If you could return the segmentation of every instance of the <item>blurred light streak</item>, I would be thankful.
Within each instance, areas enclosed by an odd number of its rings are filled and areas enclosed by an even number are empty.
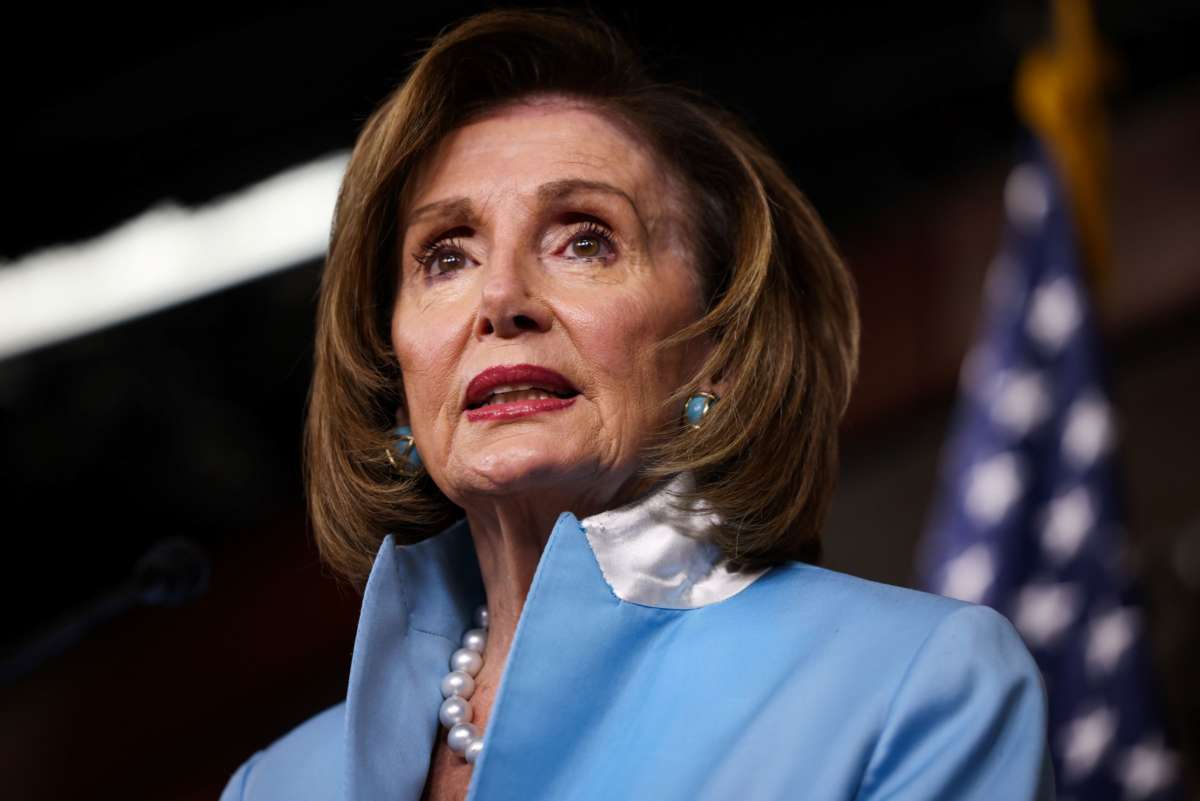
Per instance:
[[[191,210],[166,200],[118,227],[85,243],[53,246],[0,265],[0,359],[155,311],[324,256],[327,250],[334,206],[350,153],[340,151],[275,175],[243,190]]]

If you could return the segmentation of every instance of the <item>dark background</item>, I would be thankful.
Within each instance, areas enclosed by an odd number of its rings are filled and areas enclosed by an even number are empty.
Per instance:
[[[304,516],[299,453],[320,262],[315,261],[77,338],[0,360],[0,470],[4,552],[0,573],[3,645],[9,649],[124,579],[147,548],[166,537],[187,535],[209,553],[213,573],[207,594],[182,608],[139,608],[95,629],[78,644],[0,691],[0,784],[13,799],[114,795],[127,799],[214,799],[240,760],[344,695],[359,599],[318,564]],[[701,88],[742,114],[779,154],[830,225],[859,281],[864,327],[862,374],[845,426],[841,484],[827,531],[828,567],[914,587],[913,550],[923,528],[962,356],[974,332],[984,272],[1000,240],[1003,184],[1020,132],[1010,97],[1016,59],[1047,30],[1044,4],[988,2],[943,6],[818,4],[785,13],[743,2],[737,15],[706,13],[690,5],[590,5],[633,36],[661,77]],[[438,29],[490,4],[445,2],[432,7],[327,6],[146,10],[31,8],[8,31],[12,47],[3,53],[7,218],[0,241],[0,260],[13,260],[47,245],[90,240],[166,198],[194,206],[352,144],[363,122]],[[1130,545],[1148,595],[1154,657],[1193,778],[1199,750],[1200,502],[1197,498],[1200,381],[1200,10],[1186,2],[1102,2],[1096,6],[1099,27],[1122,70],[1110,93],[1115,284],[1099,302],[1115,383],[1130,507]]]

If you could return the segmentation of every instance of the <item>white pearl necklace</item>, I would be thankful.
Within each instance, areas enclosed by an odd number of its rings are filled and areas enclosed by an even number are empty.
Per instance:
[[[488,612],[485,604],[476,609],[474,619],[477,627],[465,631],[462,640],[462,646],[453,653],[450,659],[450,671],[441,679],[441,692],[444,699],[439,710],[439,721],[448,728],[447,743],[452,750],[461,754],[468,763],[474,764],[483,748],[483,734],[473,722],[473,710],[469,700],[475,689],[475,679],[483,665],[483,653],[486,643],[488,622]]]

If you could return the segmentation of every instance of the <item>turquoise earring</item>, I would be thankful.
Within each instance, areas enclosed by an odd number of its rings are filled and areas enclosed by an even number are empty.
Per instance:
[[[687,400],[685,404],[685,416],[691,428],[699,428],[703,419],[708,413],[715,402],[719,399],[717,395],[704,391],[695,391]]]
[[[392,433],[396,439],[392,446],[386,450],[387,459],[395,472],[401,475],[412,476],[419,475],[423,469],[423,464],[415,443],[410,426],[406,425],[396,426]]]

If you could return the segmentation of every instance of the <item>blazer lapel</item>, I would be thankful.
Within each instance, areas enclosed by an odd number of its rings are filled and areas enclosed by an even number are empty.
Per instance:
[[[354,649],[346,705],[344,798],[348,801],[417,801],[424,787],[435,736],[439,728],[440,680],[448,669],[448,661],[485,593],[467,523],[463,519],[434,537],[410,546],[398,547],[390,533],[382,542],[365,589]]]

